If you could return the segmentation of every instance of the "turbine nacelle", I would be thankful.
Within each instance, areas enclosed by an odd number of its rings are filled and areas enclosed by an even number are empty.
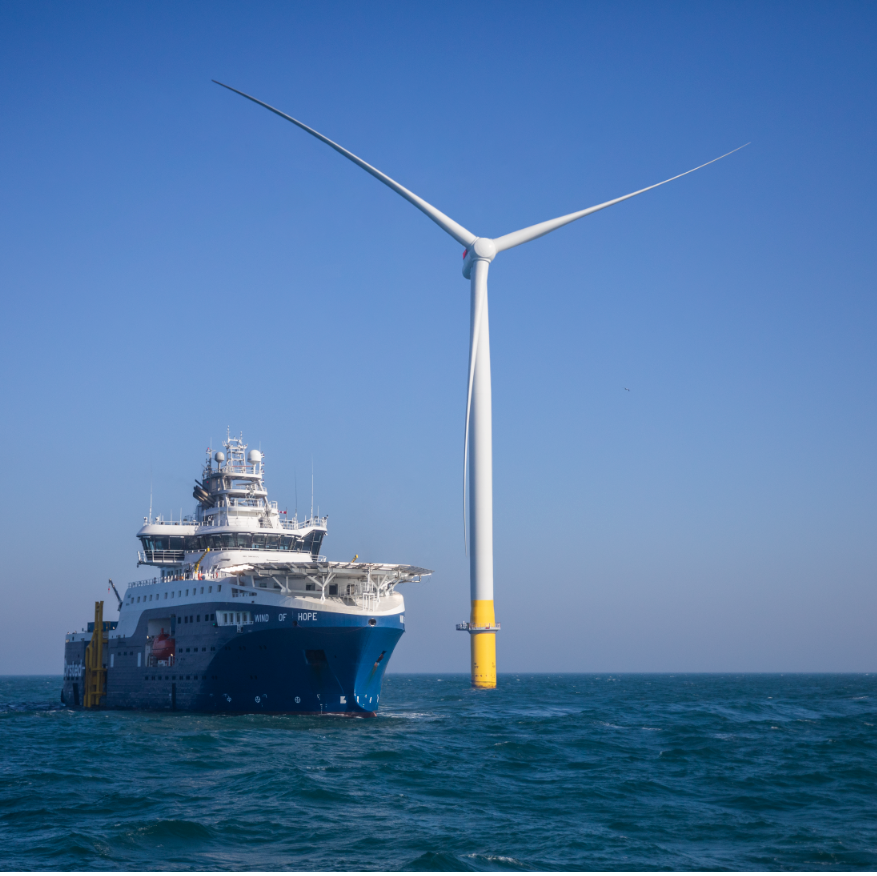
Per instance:
[[[471,278],[471,272],[473,264],[477,261],[485,261],[489,263],[494,259],[497,253],[497,248],[493,240],[488,238],[478,238],[464,251],[463,258],[463,267],[462,271],[463,275],[467,280]]]

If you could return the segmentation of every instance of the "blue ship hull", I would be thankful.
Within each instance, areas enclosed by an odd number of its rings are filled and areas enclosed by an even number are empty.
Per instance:
[[[404,630],[400,615],[368,617],[336,611],[303,611],[267,606],[216,603],[193,606],[200,614],[188,616],[186,606],[177,607],[181,614],[172,616],[175,657],[170,666],[149,660],[148,623],[166,615],[166,610],[143,611],[133,635],[116,637],[111,633],[104,649],[107,680],[103,708],[234,713],[291,713],[359,716],[374,715],[379,706],[382,681],[389,659]],[[75,668],[82,663],[86,642],[81,638],[67,642],[65,658],[67,669],[62,699],[71,708],[80,707],[84,688]],[[244,608],[250,612],[256,622],[237,627],[217,625],[213,617]]]

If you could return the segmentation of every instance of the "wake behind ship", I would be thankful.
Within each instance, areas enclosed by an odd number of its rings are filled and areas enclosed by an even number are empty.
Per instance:
[[[197,481],[193,497],[199,502],[194,516],[175,521],[146,517],[138,535],[142,545],[137,564],[160,568],[159,576],[130,584],[119,601],[119,621],[103,621],[102,603],[96,604],[95,623],[66,637],[62,699],[69,707],[165,710],[373,715],[379,707],[382,680],[390,657],[404,630],[404,600],[395,587],[430,575],[431,571],[411,566],[329,561],[320,554],[328,517],[287,518],[267,496],[261,451],[248,449],[241,438],[228,438],[222,451],[207,456],[201,481]]]

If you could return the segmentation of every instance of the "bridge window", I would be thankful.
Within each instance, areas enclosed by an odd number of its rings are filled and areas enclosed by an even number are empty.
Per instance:
[[[169,540],[167,537],[151,536],[143,536],[141,539],[144,549],[149,551],[154,550],[165,550],[169,549]]]

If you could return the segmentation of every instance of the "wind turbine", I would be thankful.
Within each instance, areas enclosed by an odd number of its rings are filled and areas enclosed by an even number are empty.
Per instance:
[[[494,238],[479,237],[368,163],[307,125],[258,99],[213,79],[217,84],[265,108],[302,129],[343,155],[414,205],[463,246],[463,276],[471,282],[469,361],[464,449],[464,535],[466,507],[466,476],[468,471],[471,615],[469,623],[456,626],[470,633],[472,685],[477,688],[496,688],[496,658],[495,635],[499,629],[494,612],[492,474],[492,419],[487,280],[489,265],[499,253],[535,239],[574,221],[680,178],[738,151],[742,146],[699,166],[658,183],[603,203]]]

